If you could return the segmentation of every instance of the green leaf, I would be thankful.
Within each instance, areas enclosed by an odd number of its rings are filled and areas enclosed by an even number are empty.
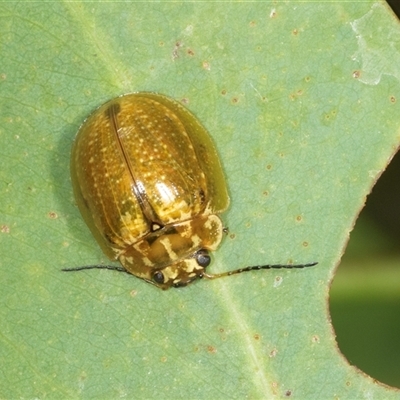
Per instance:
[[[0,156],[3,164],[0,173],[0,264],[1,290],[0,389],[1,398],[274,398],[399,398],[399,393],[358,372],[339,354],[331,327],[327,303],[330,283],[357,215],[373,185],[390,160],[400,143],[400,26],[384,2],[370,0],[361,2],[124,2],[5,2],[0,10]],[[80,124],[94,109],[114,96],[133,91],[156,91],[184,102],[208,129],[217,146],[228,179],[231,207],[222,217],[231,231],[216,254],[210,271],[217,272],[257,264],[319,261],[318,266],[302,270],[260,271],[212,281],[202,281],[183,289],[164,292],[128,275],[96,270],[70,274],[61,273],[60,268],[108,262],[85,226],[74,203],[69,175],[70,147]]]

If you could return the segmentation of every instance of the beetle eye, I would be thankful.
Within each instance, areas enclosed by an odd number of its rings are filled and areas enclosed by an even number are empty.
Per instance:
[[[201,250],[196,253],[195,257],[198,264],[200,266],[204,268],[206,268],[211,262],[211,258],[207,251],[205,250]]]
[[[153,275],[153,279],[155,282],[159,284],[163,284],[164,282],[164,276],[162,272],[160,271],[156,271]]]

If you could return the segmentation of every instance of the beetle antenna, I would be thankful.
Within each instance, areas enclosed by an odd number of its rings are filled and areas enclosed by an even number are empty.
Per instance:
[[[318,264],[318,262],[311,262],[313,263],[302,264],[298,264],[294,265],[290,264],[285,265],[283,264],[259,265],[255,266],[250,266],[217,274],[213,274],[203,273],[202,276],[208,279],[214,279],[226,276],[230,276],[235,274],[239,274],[243,272],[247,272],[256,270],[271,269],[298,269],[310,267],[314,266]]]
[[[87,265],[89,266],[85,266],[70,268],[65,268],[61,269],[61,271],[68,272],[72,272],[85,270],[94,269],[103,269],[112,270],[120,272],[124,272],[130,274],[125,268],[117,266],[107,265]]]

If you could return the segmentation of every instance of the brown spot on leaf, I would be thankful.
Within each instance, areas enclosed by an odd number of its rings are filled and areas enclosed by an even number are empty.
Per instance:
[[[172,54],[172,55],[173,60],[177,60],[175,59],[179,58],[179,50],[182,46],[182,43],[179,41],[178,40],[175,44]]]
[[[3,225],[0,227],[0,231],[3,233],[9,233],[10,231],[10,229],[8,225]]]
[[[313,335],[311,340],[312,340],[313,343],[319,343],[320,341],[320,339],[318,335]]]

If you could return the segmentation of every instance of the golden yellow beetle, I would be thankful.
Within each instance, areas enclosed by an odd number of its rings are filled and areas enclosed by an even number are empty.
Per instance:
[[[229,200],[225,179],[216,150],[207,131],[191,113],[179,103],[163,95],[140,92],[121,96],[106,103],[96,110],[81,126],[74,143],[71,160],[71,176],[76,201],[83,217],[105,254],[112,260],[119,260],[124,270],[163,289],[185,286],[198,278],[213,278],[255,269],[310,266],[316,263],[294,266],[270,265],[250,267],[213,275],[204,272],[211,260],[209,252],[217,249],[223,237],[223,225],[218,215],[228,208]],[[120,269],[118,267],[98,266],[87,266],[64,270],[70,271],[92,268]]]

